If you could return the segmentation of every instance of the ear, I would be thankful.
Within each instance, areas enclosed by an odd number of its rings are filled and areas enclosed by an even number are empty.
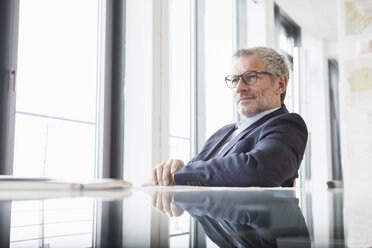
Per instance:
[[[277,93],[280,95],[286,90],[288,82],[288,79],[286,75],[283,74],[281,75],[277,78],[278,82],[278,86]]]

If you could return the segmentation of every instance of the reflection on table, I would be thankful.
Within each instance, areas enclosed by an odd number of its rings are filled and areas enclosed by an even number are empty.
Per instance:
[[[298,204],[299,202],[292,190],[267,190],[263,191],[251,191],[248,195],[246,191],[221,191],[172,192],[156,192],[153,195],[153,205],[159,210],[171,215],[180,215],[185,210],[200,223],[205,233],[214,243],[220,247],[311,247],[310,236],[305,221],[304,217]],[[175,203],[178,209],[173,204]]]
[[[295,189],[224,188],[182,187],[154,187],[152,188],[138,188],[122,191],[82,192],[76,193],[50,191],[46,194],[32,191],[20,192],[8,192],[0,191],[0,247],[333,247],[371,247],[372,235],[372,197],[363,191],[357,194],[341,189],[318,191]]]

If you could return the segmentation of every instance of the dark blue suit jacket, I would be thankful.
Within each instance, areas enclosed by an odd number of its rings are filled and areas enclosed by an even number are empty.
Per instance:
[[[247,186],[276,187],[280,186],[287,187],[292,186],[293,180],[298,176],[297,172],[301,163],[306,145],[308,134],[305,122],[300,115],[293,113],[289,113],[284,104],[281,108],[261,118],[243,131],[234,139],[216,156],[214,156],[216,150],[235,129],[236,124],[231,124],[223,127],[211,136],[206,142],[200,153],[187,164],[181,168],[175,173],[174,178],[177,185],[224,186]]]
[[[304,217],[301,210],[298,205],[298,200],[295,196],[293,191],[286,190],[282,191],[274,190],[266,191],[218,191],[204,192],[206,191],[190,192],[176,192],[174,196],[174,202],[180,209],[188,211],[191,216],[199,221],[206,235],[215,243],[220,247],[311,247],[311,243],[309,234]]]

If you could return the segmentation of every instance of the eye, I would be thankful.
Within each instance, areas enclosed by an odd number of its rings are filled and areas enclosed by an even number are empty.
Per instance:
[[[237,85],[239,81],[239,78],[233,78],[232,77],[231,82],[233,85]]]
[[[254,73],[246,73],[248,74],[244,74],[243,77],[245,82],[250,83],[254,83],[256,79],[256,74]]]
[[[231,76],[226,77],[225,79],[228,86],[228,87],[233,88],[235,88],[239,81],[239,77],[231,75]]]

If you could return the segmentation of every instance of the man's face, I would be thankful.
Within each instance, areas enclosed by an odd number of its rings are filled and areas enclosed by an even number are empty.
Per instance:
[[[281,106],[280,95],[283,90],[281,89],[280,78],[276,79],[274,83],[272,81],[270,75],[258,73],[257,76],[257,82],[254,84],[249,86],[243,82],[241,78],[235,89],[233,89],[233,96],[238,108],[239,113],[244,116],[247,117],[253,116],[264,111]],[[254,70],[265,71],[265,66],[259,56],[255,55],[250,55],[252,56],[236,58],[233,64],[232,75],[240,75],[244,72]]]

